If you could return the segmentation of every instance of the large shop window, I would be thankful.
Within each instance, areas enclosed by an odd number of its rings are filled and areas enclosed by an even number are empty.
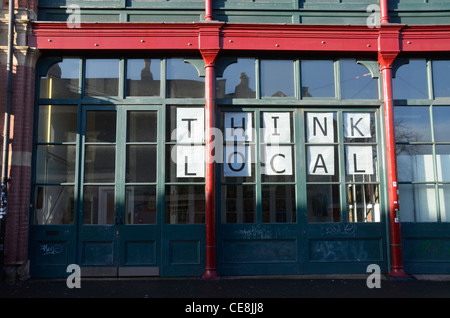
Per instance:
[[[46,72],[38,80],[38,95],[34,176],[34,224],[113,224],[117,222],[117,204],[123,205],[125,218],[119,221],[128,224],[157,224],[157,206],[165,206],[166,215],[164,219],[167,224],[189,224],[205,222],[204,156],[200,156],[204,150],[204,81],[199,72],[202,60],[198,58],[185,59],[179,58],[62,58],[46,57],[42,62]],[[179,104],[182,97],[184,106],[167,106],[167,100],[174,99]],[[159,114],[165,116],[164,125],[159,122]],[[82,221],[76,212],[82,210]],[[165,148],[166,152],[157,151]]]
[[[394,117],[400,200],[401,221],[406,222],[450,222],[450,137],[448,130],[450,123],[450,107],[448,101],[450,94],[449,74],[450,66],[450,60],[433,60],[415,59],[407,61],[410,63],[398,67],[397,74],[404,74],[394,79],[394,83],[405,88],[401,96],[407,99],[434,97],[434,99],[423,101],[396,101]],[[414,74],[421,73],[421,79],[416,78]],[[415,89],[420,89],[423,93],[418,93]]]
[[[292,59],[238,58],[226,67],[222,77],[218,78],[217,96],[222,107],[220,114],[220,126],[223,132],[223,162],[220,166],[220,219],[222,223],[297,223],[305,214],[308,222],[381,222],[378,147],[379,143],[377,124],[379,100],[377,65],[374,61],[358,61],[354,59]],[[345,100],[359,108],[346,110],[336,106],[336,100]],[[239,108],[227,108],[230,98],[233,104],[244,105]],[[299,108],[297,100],[303,100],[309,107]],[[370,109],[360,107],[367,104],[374,106]],[[259,100],[257,106],[248,106],[255,104],[255,99]],[[365,100],[361,104],[353,100]],[[312,107],[316,102],[321,107]],[[294,105],[286,108],[285,104]]]
[[[221,126],[224,130],[223,161],[221,172],[221,223],[297,223],[297,206],[302,206],[301,202],[296,199],[299,186],[307,192],[306,205],[308,222],[381,222],[380,197],[378,171],[378,152],[376,111],[290,110],[281,109],[277,110],[247,110],[243,111],[227,110],[221,112]],[[303,126],[304,131],[296,131]]]

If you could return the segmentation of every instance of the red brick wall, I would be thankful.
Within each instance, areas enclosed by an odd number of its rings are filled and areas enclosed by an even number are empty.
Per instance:
[[[11,107],[11,119],[10,170],[10,180],[8,192],[5,243],[5,254],[4,258],[5,266],[10,265],[18,265],[26,263],[28,256],[28,249],[29,213],[30,200],[31,174],[32,169],[30,160],[32,150],[34,114],[34,99],[35,71],[33,67],[18,66],[13,67],[13,91]],[[3,88],[1,95],[5,95],[6,88]],[[1,126],[2,130],[4,125],[2,117]],[[4,103],[2,103],[2,111],[4,108]]]

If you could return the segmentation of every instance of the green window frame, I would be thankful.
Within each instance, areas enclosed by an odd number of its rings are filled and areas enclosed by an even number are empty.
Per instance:
[[[395,99],[394,119],[396,139],[396,147],[398,171],[401,221],[407,223],[450,223],[450,209],[446,199],[450,194],[450,180],[446,174],[448,167],[447,159],[450,145],[450,138],[446,133],[446,121],[450,113],[450,94],[447,69],[450,69],[450,60],[446,59],[406,58],[397,61],[393,68],[397,74],[402,74],[400,78],[393,78],[394,86],[398,80],[410,86],[420,81],[422,90],[426,91],[423,99],[418,99],[413,95],[404,94],[402,99]],[[409,79],[412,73],[423,74],[421,79]]]

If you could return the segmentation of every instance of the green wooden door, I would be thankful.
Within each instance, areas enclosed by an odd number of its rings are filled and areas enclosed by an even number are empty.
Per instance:
[[[225,275],[286,274],[299,274],[303,272],[301,234],[302,226],[298,219],[297,202],[299,188],[296,166],[297,159],[296,132],[295,110],[281,110],[275,109],[255,110],[247,109],[237,110],[223,110],[219,118],[223,132],[223,161],[218,170],[218,177],[220,184],[218,189],[219,215],[218,219],[220,271]]]
[[[82,168],[80,176],[80,187],[81,197],[79,225],[78,258],[82,271],[82,275],[123,275],[127,276],[146,275],[159,275],[161,236],[158,190],[158,111],[154,108],[143,107],[101,106],[102,107],[87,106],[83,108],[82,146]]]

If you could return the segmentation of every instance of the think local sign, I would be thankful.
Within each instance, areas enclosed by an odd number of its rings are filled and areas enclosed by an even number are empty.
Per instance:
[[[223,152],[223,176],[228,177],[249,177],[252,173],[251,166],[255,159],[252,152],[255,135],[252,112],[225,112],[224,117],[224,133],[221,139],[216,136],[216,140],[224,140]],[[290,144],[292,139],[291,122],[291,114],[287,112],[263,112],[261,119],[261,140],[263,144],[261,148],[261,173],[268,175],[293,175],[293,148]],[[177,178],[196,177],[204,177],[205,152],[204,141],[204,108],[177,108]],[[318,113],[310,112],[306,115],[307,171],[308,175],[334,175],[336,170],[337,154],[335,143],[336,125],[333,112]],[[346,173],[352,175],[374,173],[373,162],[373,147],[364,145],[345,145]],[[349,113],[344,113],[344,137],[354,140],[371,138],[371,118],[369,113]]]

